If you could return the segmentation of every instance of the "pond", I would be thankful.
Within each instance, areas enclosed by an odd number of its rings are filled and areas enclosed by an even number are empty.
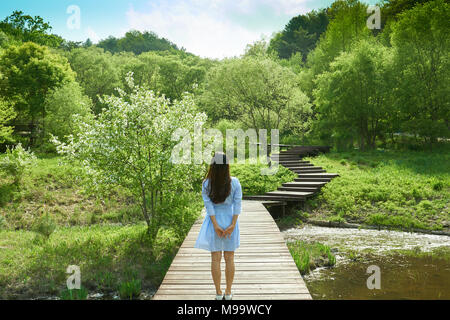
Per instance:
[[[306,225],[302,228],[293,228],[282,232],[287,241],[293,241],[298,240],[323,243],[331,247],[336,256],[336,265],[332,268],[319,268],[304,277],[306,283],[311,294],[314,299],[450,299],[450,262],[437,254],[430,255],[417,253],[429,252],[438,248],[450,247],[450,237],[381,230],[383,231],[358,229],[330,228]],[[368,266],[377,266],[380,271],[380,289],[368,289],[367,280],[373,274],[367,272]],[[410,250],[417,254],[401,254],[396,250]]]

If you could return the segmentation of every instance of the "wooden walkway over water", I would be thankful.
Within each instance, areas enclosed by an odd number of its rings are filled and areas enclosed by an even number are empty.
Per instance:
[[[280,232],[274,220],[261,202],[256,201],[242,200],[242,212],[240,218],[241,246],[235,253],[235,260],[236,270],[233,288],[233,300],[247,300],[276,299],[280,300],[303,299],[311,299],[309,292],[300,274]],[[195,223],[187,236],[153,299],[158,300],[211,300],[215,298],[215,290],[210,270],[210,252],[193,248],[203,219]],[[225,290],[224,258],[222,260],[222,290]]]

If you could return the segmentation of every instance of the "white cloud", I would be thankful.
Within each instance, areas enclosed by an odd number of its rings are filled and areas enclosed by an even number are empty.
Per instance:
[[[100,38],[94,30],[89,26],[86,30],[88,37],[93,43],[98,43],[100,40]]]
[[[306,12],[304,4],[307,0],[243,0],[239,1],[219,0],[187,0],[185,1],[151,1],[145,11],[138,11],[131,7],[126,13],[130,29],[153,31],[160,36],[167,38],[181,47],[185,47],[188,51],[201,56],[215,58],[223,58],[242,54],[247,44],[255,42],[263,36],[269,36],[275,31],[269,21],[259,21],[257,28],[249,29],[246,25],[245,17],[254,15],[262,6],[269,7],[275,19],[286,17],[286,23],[293,15]]]

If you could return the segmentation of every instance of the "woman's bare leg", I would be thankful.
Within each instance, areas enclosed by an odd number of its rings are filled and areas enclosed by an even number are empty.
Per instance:
[[[225,272],[226,278],[226,289],[225,293],[226,295],[230,295],[234,279],[235,271],[234,256],[234,252],[230,251],[225,251],[224,253],[224,257],[226,264]]]
[[[216,293],[217,295],[221,295],[222,294],[221,285],[221,260],[222,252],[218,251],[220,252],[211,252],[211,259],[212,257],[211,266],[211,272],[214,283],[216,289]]]

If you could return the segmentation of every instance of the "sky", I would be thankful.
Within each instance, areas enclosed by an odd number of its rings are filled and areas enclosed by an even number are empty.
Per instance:
[[[192,53],[204,57],[221,59],[227,57],[238,56],[244,53],[246,45],[265,38],[269,39],[276,32],[281,31],[291,18],[304,13],[329,6],[334,1],[320,0],[37,0],[0,0],[0,19],[2,20],[15,10],[19,10],[31,16],[40,16],[53,27],[52,32],[72,41],[85,41],[88,37],[95,43],[110,36],[121,37],[129,30],[152,31]],[[364,0],[369,4],[377,4],[379,0]]]

